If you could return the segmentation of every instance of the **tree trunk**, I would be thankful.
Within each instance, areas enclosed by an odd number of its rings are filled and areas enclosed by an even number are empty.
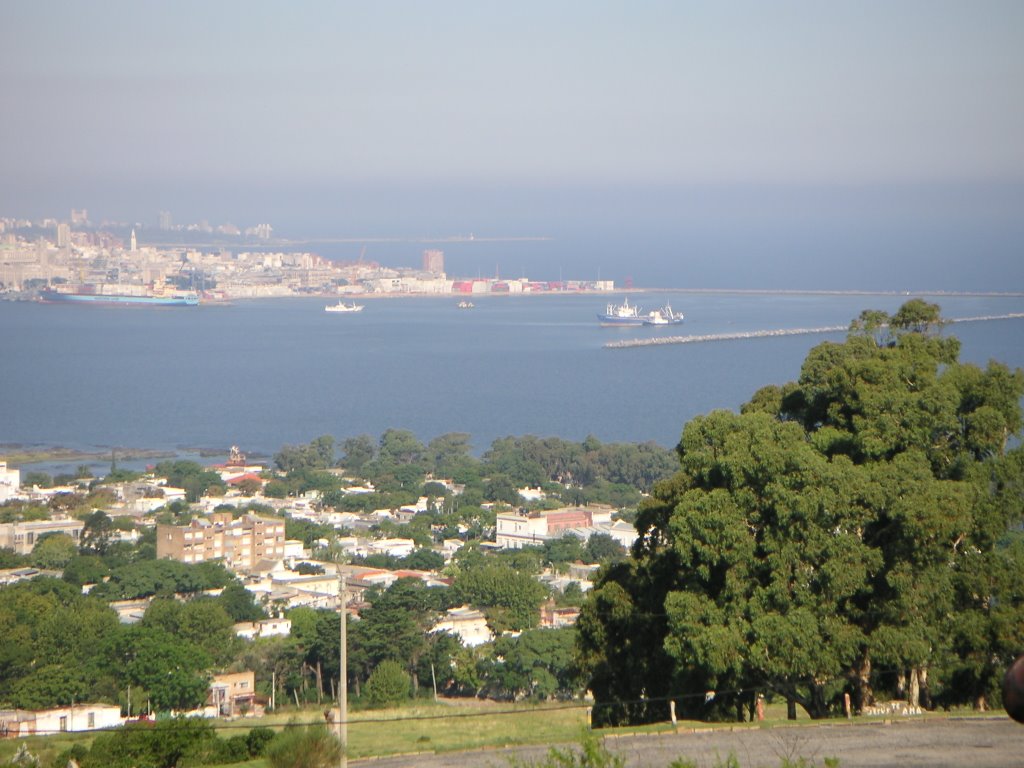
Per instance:
[[[323,685],[322,670],[320,661],[318,660],[315,668],[315,672],[317,692],[317,700],[318,704],[322,703],[323,693]]]
[[[895,699],[904,700],[908,698],[908,674],[904,671],[902,671],[897,674],[896,682]]]
[[[920,704],[920,686],[919,669],[915,667],[910,669],[907,699],[908,707],[918,707]]]
[[[742,694],[738,694],[735,703],[736,721],[741,723],[745,721],[745,715],[744,711],[745,707],[745,703],[742,697]]]
[[[812,719],[821,719],[826,717],[828,713],[827,704],[825,698],[824,684],[815,681],[810,687],[809,697],[810,701],[810,705],[808,712]]]
[[[791,698],[787,698],[787,720],[797,720],[797,715],[796,704],[795,700]]]
[[[984,693],[980,693],[976,698],[974,704],[974,709],[983,712],[988,710],[986,698]]]
[[[928,686],[927,677],[928,671],[926,667],[923,667],[918,670],[920,689],[920,706],[925,709],[932,709],[932,703]]]
[[[875,702],[870,682],[871,672],[871,662],[869,653],[865,650],[858,664],[853,670],[853,707],[856,714],[862,714],[865,707],[869,706]]]

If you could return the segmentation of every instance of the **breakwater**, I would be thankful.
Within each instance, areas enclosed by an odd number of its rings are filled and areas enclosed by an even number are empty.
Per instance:
[[[676,344],[683,344],[774,337],[832,333],[848,331],[849,326],[826,326],[813,328],[776,329],[699,335],[673,336],[662,336],[650,338],[622,340],[605,343],[604,348],[615,349]],[[1016,319],[1024,319],[1024,313],[1011,313],[1007,314],[956,318],[946,320],[951,323],[977,322]]]

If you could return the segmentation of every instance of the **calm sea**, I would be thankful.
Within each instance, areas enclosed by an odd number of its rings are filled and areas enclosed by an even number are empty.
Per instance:
[[[262,300],[194,309],[103,308],[0,302],[0,443],[111,449],[223,450],[233,444],[263,455],[326,433],[341,439],[365,433],[377,438],[387,428],[410,429],[424,442],[446,432],[469,432],[475,451],[482,453],[497,436],[533,434],[579,440],[590,434],[603,441],[652,441],[672,447],[688,419],[716,408],[736,409],[761,386],[795,380],[808,349],[827,339],[842,340],[842,333],[736,340],[627,349],[605,349],[607,341],[664,335],[709,334],[846,325],[866,307],[894,311],[906,297],[891,295],[631,294],[644,311],[669,302],[687,317],[684,325],[671,328],[601,328],[595,317],[611,297],[577,295],[474,298],[475,309],[459,310],[453,298],[367,299],[365,311],[353,315],[324,313],[325,299]],[[983,365],[990,359],[1024,368],[1024,319],[958,323],[948,331],[963,341],[962,359]],[[1024,313],[1024,298],[950,296],[936,299],[948,318]]]

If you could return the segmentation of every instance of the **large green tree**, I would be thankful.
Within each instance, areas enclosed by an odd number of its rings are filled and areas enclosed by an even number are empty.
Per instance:
[[[1012,438],[1020,433],[1024,374],[993,362],[983,369],[958,362],[959,341],[942,336],[938,307],[916,300],[894,315],[866,311],[852,326],[846,342],[820,344],[807,357],[798,382],[759,390],[739,414],[716,412],[687,424],[677,450],[681,469],[670,481],[659,484],[636,520],[640,536],[633,561],[608,568],[580,618],[580,650],[598,700],[594,717],[608,721],[649,719],[658,713],[644,702],[683,691],[724,690],[743,693],[716,697],[711,708],[701,699],[685,699],[694,715],[734,704],[740,716],[756,690],[774,691],[817,717],[826,715],[846,686],[861,707],[872,699],[878,665],[894,671],[912,700],[931,685],[949,701],[983,701],[1018,634],[1005,628],[1024,623],[1024,581],[1015,549],[1001,544],[1022,514],[1020,449],[1006,452]]]

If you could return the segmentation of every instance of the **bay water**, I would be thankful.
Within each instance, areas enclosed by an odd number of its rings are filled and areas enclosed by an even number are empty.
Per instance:
[[[688,419],[717,408],[737,409],[761,386],[795,380],[808,350],[826,340],[842,341],[844,331],[621,349],[606,348],[606,342],[662,336],[737,334],[767,330],[845,326],[865,308],[893,311],[910,296],[895,294],[862,294],[635,292],[628,297],[646,312],[668,303],[687,317],[683,326],[601,328],[595,315],[624,295],[556,295],[473,297],[473,309],[458,309],[456,297],[367,298],[362,313],[326,313],[324,298],[267,299],[188,309],[131,308],[0,302],[0,444],[68,447],[81,450],[154,449],[189,454],[202,450],[221,451],[234,444],[253,454],[271,454],[285,444],[302,444],[324,433],[342,439],[363,433],[376,438],[388,428],[409,429],[425,442],[447,432],[468,432],[475,452],[482,453],[498,437],[529,434],[579,440],[591,434],[604,442],[653,442],[673,447]],[[982,365],[991,359],[1024,368],[1024,318],[955,323],[946,331],[962,339],[962,360]],[[990,317],[1024,312],[1022,296],[924,296],[940,305],[946,318]]]

